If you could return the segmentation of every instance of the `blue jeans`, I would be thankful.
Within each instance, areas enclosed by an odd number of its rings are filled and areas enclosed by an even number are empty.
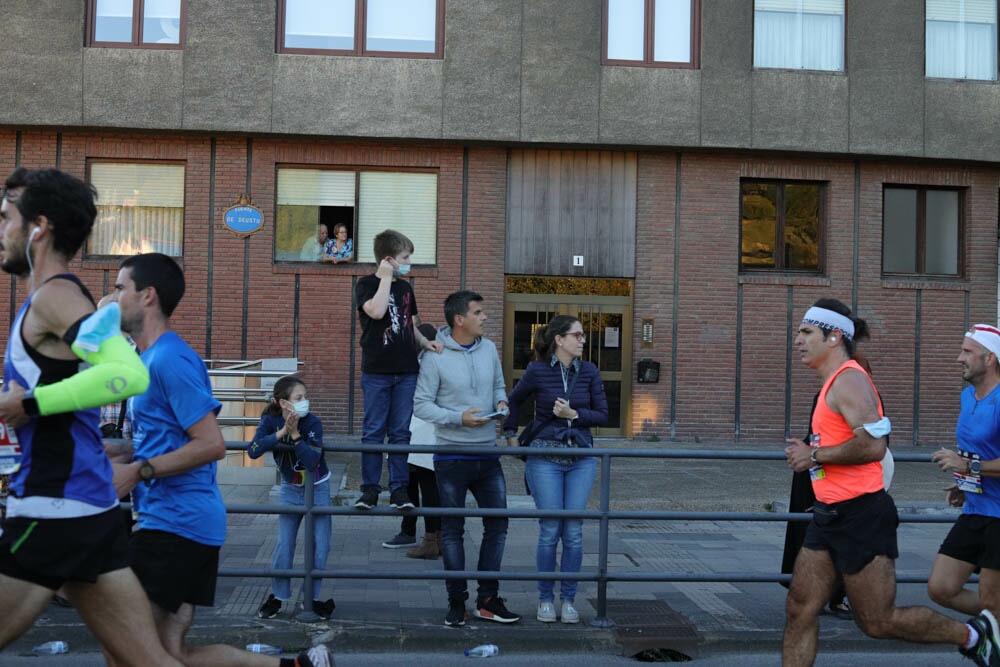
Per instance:
[[[507,508],[505,481],[499,459],[476,459],[472,460],[435,460],[435,471],[440,498],[440,507],[465,508],[466,494],[470,490],[480,508]],[[507,517],[483,517],[484,529],[477,569],[481,571],[499,571],[506,540],[508,521]],[[465,570],[465,553],[463,540],[465,517],[446,516],[441,518],[441,548],[445,570]],[[449,601],[468,599],[467,580],[447,579],[446,584]],[[477,603],[498,594],[499,582],[495,579],[479,579]]]
[[[592,457],[581,457],[569,465],[554,463],[537,456],[531,456],[526,461],[526,477],[537,509],[564,509],[581,510],[585,508],[596,474],[596,459]],[[536,554],[536,565],[539,572],[555,572],[557,544],[562,539],[562,553],[560,571],[576,573],[580,571],[583,557],[582,519],[539,519],[539,536]],[[554,602],[554,580],[538,580],[539,601]],[[560,600],[574,602],[578,581],[560,581]]]
[[[362,430],[362,444],[383,444],[388,437],[388,445],[410,444],[411,433],[409,429],[412,413],[417,374],[404,374],[400,375],[369,373],[362,373],[361,382],[364,404],[364,412]],[[372,488],[379,492],[383,489],[380,484],[382,468],[382,455],[377,453],[362,453],[362,491]],[[406,454],[389,454],[389,489],[405,488],[408,484],[409,474]]]
[[[271,567],[275,569],[287,569],[292,568],[298,529],[304,515],[294,514],[279,514],[278,519],[278,540],[273,556]],[[328,515],[314,516],[314,568],[325,569],[330,548],[332,517]],[[279,501],[282,505],[304,506],[305,488],[284,482],[280,484]],[[286,577],[273,577],[272,582],[272,593],[279,599],[285,601],[291,599],[290,579]],[[331,506],[330,485],[329,479],[314,486],[314,506]],[[313,580],[312,600],[318,600],[322,581],[318,578]]]

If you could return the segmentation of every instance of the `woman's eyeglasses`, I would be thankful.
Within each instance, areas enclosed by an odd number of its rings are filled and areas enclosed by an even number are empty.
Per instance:
[[[586,335],[581,331],[574,332],[569,332],[565,335],[570,336],[574,336],[580,342],[584,342],[586,339]]]

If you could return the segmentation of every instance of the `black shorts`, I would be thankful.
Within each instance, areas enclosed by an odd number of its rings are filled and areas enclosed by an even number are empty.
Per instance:
[[[973,514],[962,514],[947,535],[939,550],[940,554],[987,569],[1000,570],[1000,518]]]
[[[815,502],[812,520],[808,526],[803,544],[805,548],[830,552],[836,570],[844,574],[854,574],[859,572],[877,556],[886,556],[893,559],[898,557],[896,533],[899,523],[898,514],[892,497],[883,490],[832,504]]]
[[[26,517],[10,517],[3,522],[0,537],[0,573],[18,579],[56,590],[68,581],[96,582],[98,576],[127,567],[126,554],[127,540],[122,528],[121,510],[116,507],[99,514],[83,517],[59,519],[38,519]]]
[[[128,561],[141,583],[149,599],[161,608],[174,614],[183,603],[204,606],[213,606],[215,594],[220,547],[205,545],[168,532],[155,530],[139,530],[133,534],[128,546]]]

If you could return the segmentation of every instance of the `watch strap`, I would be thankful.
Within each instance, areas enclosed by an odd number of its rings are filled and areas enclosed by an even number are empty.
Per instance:
[[[28,390],[21,399],[22,408],[28,417],[36,417],[40,415],[37,399],[34,396],[33,390]]]

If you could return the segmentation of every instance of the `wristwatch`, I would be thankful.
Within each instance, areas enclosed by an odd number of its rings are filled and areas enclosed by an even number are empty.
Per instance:
[[[155,470],[152,464],[147,459],[138,459],[140,466],[138,471],[141,482],[143,480],[148,486],[155,476]]]
[[[968,464],[969,474],[980,475],[981,473],[981,460],[977,459],[971,459]]]
[[[21,400],[22,408],[28,417],[36,417],[40,414],[36,398],[34,396],[33,389],[29,389],[23,396]]]
[[[821,448],[817,447],[812,447],[810,454],[810,460],[816,465],[821,465],[816,458],[817,451]]]

